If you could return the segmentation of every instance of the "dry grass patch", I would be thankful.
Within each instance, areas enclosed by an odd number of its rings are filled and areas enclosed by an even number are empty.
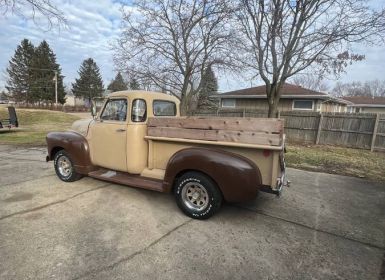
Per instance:
[[[341,147],[318,145],[311,146],[289,145],[288,144],[286,157],[286,161],[289,167],[313,171],[352,176],[369,179],[375,181],[385,182],[385,153],[377,152],[371,152],[367,150],[346,148]]]
[[[67,130],[75,120],[79,119],[78,117],[61,112],[50,111],[46,110],[20,109],[16,109],[19,123],[19,128],[10,130],[6,129],[0,129],[0,144],[23,145],[45,145],[45,138],[47,133],[51,131],[56,131]],[[8,118],[8,112],[6,107],[2,106],[0,109],[0,119]]]

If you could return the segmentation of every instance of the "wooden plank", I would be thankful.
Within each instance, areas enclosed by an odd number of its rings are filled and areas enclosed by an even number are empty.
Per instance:
[[[373,153],[375,146],[374,148],[377,131],[378,125],[379,124],[380,114],[377,114],[374,127],[373,132],[373,133],[370,149]]]
[[[333,129],[329,128],[327,129],[321,129],[324,131],[329,132],[327,131],[334,132],[341,132],[346,133],[361,134],[372,135],[372,132],[358,131],[354,131],[339,129]]]
[[[207,118],[190,117],[186,118],[149,118],[148,123],[147,122],[148,127],[171,127],[192,129],[215,130],[232,130],[249,131],[271,133],[277,133],[282,134],[284,121],[280,119],[273,119],[261,118],[257,119],[249,118],[221,118],[213,117]]]
[[[218,141],[230,142],[243,143],[254,144],[267,145],[280,146],[281,144],[281,136],[278,134],[273,134],[259,133],[251,131],[227,131],[219,130],[218,133]]]
[[[320,113],[318,126],[316,138],[315,144],[317,144],[315,145],[319,144],[320,137],[322,129],[323,119],[323,115],[324,114]]]
[[[279,134],[274,134],[260,133],[252,131],[242,131],[216,130],[194,129],[188,129],[172,127],[148,127],[148,136],[161,137],[176,138],[193,139],[211,141],[234,142],[239,143],[243,143],[265,145],[270,145],[277,146],[281,145],[281,140],[282,136]]]

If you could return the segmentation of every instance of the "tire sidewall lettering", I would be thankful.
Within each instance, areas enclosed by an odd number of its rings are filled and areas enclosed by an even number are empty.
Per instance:
[[[191,212],[191,216],[192,215],[195,217],[201,217],[205,216],[210,212],[213,207],[212,202],[214,201],[214,197],[212,195],[210,190],[206,188],[206,190],[208,193],[210,197],[210,200],[208,205],[204,211],[202,212],[196,212],[198,211]],[[204,185],[200,179],[193,177],[189,177],[180,182],[177,187],[176,193],[179,195],[180,195],[182,190],[186,183],[191,182],[196,182],[202,184],[204,187]]]

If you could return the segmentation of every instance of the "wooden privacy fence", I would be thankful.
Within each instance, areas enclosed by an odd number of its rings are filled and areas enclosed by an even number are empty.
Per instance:
[[[288,140],[294,142],[335,145],[356,148],[385,151],[385,114],[331,113],[287,111],[285,112],[279,112],[277,116],[285,120],[285,132]],[[193,112],[193,116],[210,116],[233,117],[255,117],[259,118],[267,116],[267,112],[247,110],[234,110],[200,111]]]

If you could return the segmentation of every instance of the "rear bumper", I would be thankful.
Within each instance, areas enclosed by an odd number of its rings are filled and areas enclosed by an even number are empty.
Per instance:
[[[287,179],[285,170],[284,170],[281,175],[281,177],[277,179],[277,184],[275,189],[274,189],[270,186],[264,185],[260,187],[259,186],[259,190],[264,192],[274,194],[278,196],[280,195],[283,189],[283,187],[290,187],[290,181],[288,180]]]

